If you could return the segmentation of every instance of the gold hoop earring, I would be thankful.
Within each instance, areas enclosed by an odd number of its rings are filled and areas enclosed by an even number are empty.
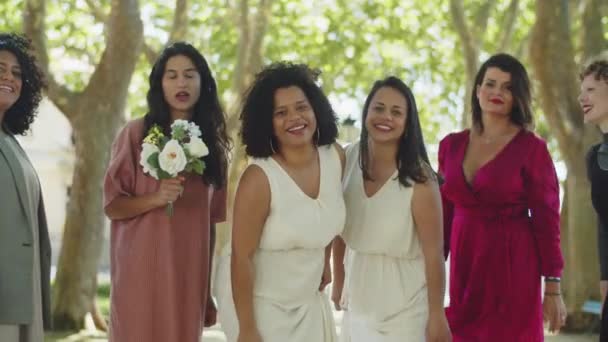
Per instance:
[[[276,154],[276,151],[273,145],[272,136],[269,141],[270,143],[270,148],[273,154]]]

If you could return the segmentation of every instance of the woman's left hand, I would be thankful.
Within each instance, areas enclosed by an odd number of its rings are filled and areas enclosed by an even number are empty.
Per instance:
[[[543,301],[543,316],[544,320],[549,322],[549,331],[552,333],[556,333],[565,325],[567,316],[567,311],[563,300],[561,295],[545,295]]]
[[[332,279],[331,268],[329,264],[330,263],[325,263],[325,264],[320,284],[319,289],[319,291],[323,291],[328,284],[331,283]]]
[[[215,304],[212,298],[209,298],[205,311],[204,327],[210,327],[214,326],[217,322],[217,309]]]
[[[451,332],[444,311],[442,311],[435,313],[431,313],[429,316],[429,320],[427,324],[426,333],[426,341],[431,342],[451,342],[452,340]]]

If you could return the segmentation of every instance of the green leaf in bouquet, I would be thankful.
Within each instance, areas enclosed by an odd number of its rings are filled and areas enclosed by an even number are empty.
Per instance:
[[[197,159],[191,164],[195,173],[202,175],[204,170],[204,168],[205,166],[203,161],[199,159]]]
[[[162,129],[157,125],[155,124],[149,129],[147,134],[145,138],[144,137],[144,142],[158,146],[160,142],[160,138],[163,137]]]
[[[159,152],[154,152],[148,157],[147,162],[156,169],[160,169],[159,160]]]
[[[188,135],[188,132],[181,126],[176,126],[176,127],[172,129],[172,138],[176,140],[181,141],[185,139]]]
[[[189,149],[184,146],[183,145],[183,150],[186,157],[186,159],[188,162],[189,164],[192,159],[193,158],[191,154],[190,153]]]
[[[159,180],[160,179],[167,179],[174,178],[169,173],[159,168],[158,171]]]
[[[185,168],[184,171],[189,173],[194,172],[193,164],[192,163],[188,163]]]
[[[171,140],[171,139],[165,136],[164,135],[161,139],[160,137],[160,144],[159,149],[162,151],[167,143]]]

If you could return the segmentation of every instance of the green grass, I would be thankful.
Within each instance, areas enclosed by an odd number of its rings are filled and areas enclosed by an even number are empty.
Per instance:
[[[103,284],[99,284],[97,290],[97,304],[99,309],[104,317],[108,318],[110,310],[110,283],[105,283]]]
[[[81,342],[88,341],[92,342],[97,341],[106,341],[105,335],[101,332],[92,333],[56,332],[47,332],[45,335],[45,342]],[[103,316],[107,319],[109,319],[110,305],[110,283],[98,284],[96,302],[99,309]]]

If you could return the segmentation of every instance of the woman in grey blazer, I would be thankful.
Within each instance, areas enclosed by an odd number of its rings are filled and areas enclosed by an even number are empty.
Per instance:
[[[50,328],[50,265],[51,251],[40,185],[37,175],[26,154],[17,141],[14,136],[25,134],[33,121],[38,108],[44,83],[42,74],[35,63],[28,40],[15,34],[0,33],[0,188],[2,192],[0,208],[0,342],[40,342],[44,340],[44,328]]]

